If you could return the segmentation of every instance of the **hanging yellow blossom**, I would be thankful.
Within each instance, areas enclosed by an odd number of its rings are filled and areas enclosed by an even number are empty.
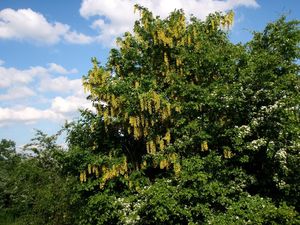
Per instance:
[[[164,141],[162,138],[159,142],[159,146],[161,151],[163,151],[165,146],[164,145]]]
[[[171,139],[171,137],[170,130],[168,129],[165,135],[164,139],[165,139],[167,144],[169,144]]]
[[[235,154],[227,148],[225,148],[223,152],[224,158],[228,159],[232,158]]]
[[[169,62],[168,57],[166,52],[164,52],[164,61],[167,67],[169,66]]]
[[[81,171],[80,173],[80,182],[83,183],[84,179],[83,173]]]
[[[88,164],[88,174],[91,174],[92,170],[91,169],[91,164]]]
[[[155,144],[153,140],[152,139],[149,143],[150,147],[150,154],[155,154],[156,152],[156,148]]]
[[[203,141],[201,144],[201,151],[208,151],[208,146],[207,141]]]
[[[146,169],[147,167],[147,161],[143,161],[143,163],[141,165],[141,169]]]
[[[177,161],[174,165],[174,171],[175,175],[179,175],[179,174],[181,171],[181,166]]]

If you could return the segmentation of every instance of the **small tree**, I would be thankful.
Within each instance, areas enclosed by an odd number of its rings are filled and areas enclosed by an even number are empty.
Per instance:
[[[151,12],[142,7],[136,6],[141,15],[141,19],[135,23],[134,34],[126,33],[123,39],[119,38],[117,42],[120,48],[111,50],[106,67],[99,66],[97,60],[93,59],[94,67],[84,79],[84,87],[91,93],[90,97],[98,111],[99,116],[103,118],[105,128],[108,132],[113,131],[119,138],[122,143],[120,151],[132,165],[134,169],[143,167],[143,161],[145,156],[155,157],[159,155],[165,166],[171,163],[176,171],[180,169],[176,159],[178,153],[187,155],[197,153],[205,153],[209,149],[208,145],[211,135],[208,131],[212,125],[208,125],[209,117],[215,116],[207,100],[207,95],[212,83],[220,82],[226,80],[223,76],[228,76],[227,72],[232,70],[234,59],[227,59],[227,56],[235,57],[234,53],[238,47],[231,44],[226,37],[226,33],[219,28],[230,26],[233,20],[233,12],[224,16],[220,14],[210,15],[205,23],[193,18],[188,22],[182,10],[175,11],[166,19],[154,18]],[[94,149],[102,152],[104,151],[95,144]],[[223,49],[216,47],[222,45]],[[219,116],[214,120],[220,120]]]

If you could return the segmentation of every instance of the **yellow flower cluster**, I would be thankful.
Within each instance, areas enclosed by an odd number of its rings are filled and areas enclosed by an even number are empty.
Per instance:
[[[120,175],[122,175],[126,178],[128,178],[128,168],[127,159],[125,156],[124,159],[122,163],[117,165],[113,165],[112,168],[107,168],[107,167],[103,165],[101,168],[102,177],[101,180],[100,188],[103,188],[106,182],[111,179]],[[80,172],[80,178],[79,176],[81,183],[88,181],[87,180],[87,173],[91,175],[92,174],[93,174],[98,178],[100,173],[99,168],[99,166],[88,164],[87,170]]]
[[[141,165],[141,169],[146,169],[147,167],[147,162],[145,161],[143,161]]]
[[[95,166],[95,164],[92,168],[92,173],[94,173],[98,179],[99,176],[99,171],[98,166]]]
[[[228,159],[232,158],[235,154],[230,151],[230,150],[226,148],[226,149],[223,150],[223,152],[224,158]]]
[[[153,140],[149,141],[146,143],[146,145],[147,153],[150,154],[155,154],[156,152],[156,146]]]
[[[229,28],[229,26],[230,26],[233,24],[234,20],[234,13],[235,12],[231,11],[229,13],[225,15],[221,23],[223,27],[225,27]]]
[[[234,20],[234,13],[235,12],[231,11],[230,12],[223,16],[220,16],[213,18],[210,19],[211,29],[214,30],[218,28],[220,26],[222,26],[224,28],[230,29],[228,28],[233,24]]]
[[[95,174],[96,177],[99,177],[99,170],[98,166],[89,164],[88,165],[87,171],[83,171],[80,174],[80,180],[83,182],[87,181],[86,180],[86,172],[90,175],[93,174]]]
[[[91,174],[92,170],[91,169],[91,164],[88,164],[88,174]]]
[[[163,151],[166,145],[168,145],[171,141],[171,134],[169,129],[167,129],[167,131],[164,137],[162,138],[159,136],[155,136],[157,137],[153,140],[149,140],[151,141],[146,142],[146,147],[148,155],[149,154],[155,154],[157,151],[157,149],[160,149],[160,151]]]
[[[143,132],[142,126],[146,124],[145,120],[143,116],[140,118],[141,117],[136,117],[130,116],[129,119],[129,123],[133,129],[134,138],[137,140],[141,137],[142,137],[143,133],[142,130]],[[128,128],[128,132],[130,135],[131,131],[131,130],[129,126]],[[145,128],[144,131],[146,130]],[[145,136],[145,133],[144,134]]]
[[[103,174],[101,179],[100,188],[101,189],[104,187],[107,181],[112,179],[121,175],[125,177],[126,178],[128,178],[128,169],[127,160],[125,156],[122,164],[117,165],[113,165],[112,168],[108,168],[104,166],[102,168],[102,172]]]
[[[80,171],[80,179],[81,183],[86,182],[87,178],[86,173],[86,171],[82,171],[81,173]]]
[[[167,36],[164,30],[163,29],[159,29],[156,34],[158,35],[154,37],[154,40],[158,40],[155,42],[159,42],[161,43],[165,46],[168,45],[172,47],[173,45],[173,41],[172,37],[167,37]]]
[[[166,169],[164,168],[168,169],[170,165],[168,160],[166,159],[164,159],[160,161],[160,169]]]
[[[182,60],[178,58],[176,58],[176,66],[178,67],[182,65]]]
[[[177,105],[175,108],[175,111],[180,113],[181,111],[181,106]]]
[[[176,176],[180,174],[179,173],[181,172],[181,167],[180,162],[179,164],[178,162],[174,164],[174,172]]]
[[[163,107],[162,103],[161,96],[154,91],[152,91],[144,95],[140,95],[139,98],[140,104],[140,108],[142,112],[144,111],[149,112],[149,113],[151,116],[154,112],[159,113],[162,109],[161,108]],[[167,102],[163,105],[166,105],[168,108],[168,103]],[[170,112],[170,111],[171,110],[167,111]]]
[[[135,89],[137,89],[141,86],[140,85],[138,81],[135,81]]]
[[[154,91],[149,92],[149,93],[139,96],[140,108],[142,112],[146,112],[150,114],[150,115],[154,114],[158,114],[157,118],[160,118],[161,123],[171,116],[171,105],[168,101],[163,101],[158,93]],[[131,134],[133,129],[134,138],[137,140],[143,137],[148,137],[150,129],[150,126],[155,126],[155,123],[159,122],[159,120],[157,119],[146,118],[143,114],[140,116],[129,116],[129,118],[127,113],[125,116],[129,121],[128,133]],[[147,152],[151,154],[155,154],[157,149],[163,150],[165,146],[165,142],[169,145],[171,138],[170,132],[168,129],[164,137],[157,137],[153,140],[151,140],[146,143]]]
[[[167,28],[162,26],[161,24],[157,24],[158,28],[157,27],[157,32],[153,32],[153,36],[154,44],[160,43],[164,45],[165,46],[169,45],[168,46],[172,47],[175,45],[184,45],[184,39],[181,38],[182,34],[185,33],[186,27],[186,19],[184,15],[180,15],[179,18],[175,18],[177,19],[172,22],[176,22],[168,26]]]
[[[181,170],[181,166],[179,162],[179,160],[177,154],[173,153],[171,154],[164,155],[164,156],[160,161],[159,159],[159,163],[156,161],[153,162],[153,166],[154,168],[158,167],[158,163],[160,169],[166,169],[168,170],[173,164],[173,168],[175,175],[177,175],[179,174]]]
[[[103,119],[105,126],[109,125],[111,121],[111,119],[109,115],[110,115],[110,113],[108,109],[105,109],[102,114],[103,114]]]
[[[110,97],[111,97],[110,102],[111,106],[113,109],[117,109],[118,105],[117,99],[113,93]]]
[[[201,151],[208,151],[208,145],[207,141],[203,141],[201,144]]]
[[[129,180],[128,175],[128,168],[127,159],[125,156],[124,159],[122,163],[115,165],[114,165],[110,168],[109,168],[104,165],[101,168],[101,175],[102,173],[101,182],[99,186],[102,190],[107,182],[108,181],[119,176],[124,176],[124,178],[129,181],[128,182],[129,188],[133,186],[132,182]],[[173,154],[169,154],[162,156],[164,157],[159,160],[154,160],[152,166],[155,168],[159,167],[161,169],[166,169],[168,170],[172,165],[175,175],[179,174],[181,170],[181,165],[180,165],[178,157],[176,153],[171,153]],[[97,178],[98,176],[99,178],[99,166],[89,164],[87,168],[87,170],[82,171],[80,174],[80,179],[81,183],[86,182],[87,180],[87,173],[90,174],[95,174]],[[147,162],[143,161],[140,166],[141,169],[146,169],[147,167]]]
[[[171,140],[171,138],[170,129],[168,129],[165,135],[164,139],[166,140],[167,144],[169,144]]]
[[[169,67],[169,60],[166,52],[164,52],[164,62],[167,67]]]
[[[189,47],[192,43],[192,38],[190,34],[188,34],[187,37],[187,43]]]

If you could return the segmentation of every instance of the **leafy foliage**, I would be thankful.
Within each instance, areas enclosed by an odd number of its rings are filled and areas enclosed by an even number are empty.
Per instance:
[[[83,79],[83,84],[98,113],[81,110],[81,118],[65,125],[68,147],[66,152],[55,144],[56,136],[47,136],[40,132],[27,148],[34,152],[34,156],[17,156],[11,178],[1,184],[1,190],[15,190],[10,193],[11,204],[3,207],[12,211],[22,224],[168,224],[299,224],[300,162],[299,152],[300,142],[300,111],[299,46],[300,38],[299,21],[287,21],[285,17],[267,25],[263,32],[254,32],[252,40],[244,45],[230,43],[227,31],[233,21],[233,13],[224,14],[218,13],[209,15],[204,22],[192,17],[188,20],[182,10],[176,10],[165,19],[156,17],[144,7],[135,6],[141,17],[135,24],[133,34],[127,33],[117,41],[119,47],[111,51],[106,65],[101,65],[96,58],[92,59],[93,67]],[[14,144],[4,140],[1,144],[1,163],[9,168],[9,159],[14,159]],[[11,188],[12,182],[17,188]]]
[[[4,161],[1,161],[1,183],[1,189],[5,190],[0,192],[5,195],[1,195],[1,215],[3,215],[3,224],[56,224],[73,224],[70,204],[72,197],[70,190],[69,185],[74,186],[76,178],[69,176],[67,177],[63,174],[61,169],[63,165],[64,152],[59,146],[55,144],[56,136],[48,136],[38,130],[36,136],[31,143],[26,146],[24,150],[27,150],[22,154],[16,152],[14,146],[14,142],[5,140],[1,140],[1,155],[10,152],[10,155],[6,157]]]

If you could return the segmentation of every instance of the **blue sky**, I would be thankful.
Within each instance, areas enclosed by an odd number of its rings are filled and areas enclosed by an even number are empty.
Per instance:
[[[39,129],[47,133],[52,134],[59,130],[65,121],[78,117],[78,108],[91,108],[91,103],[86,100],[86,96],[81,86],[81,78],[91,67],[90,59],[95,56],[103,63],[105,63],[109,50],[114,44],[115,37],[122,35],[126,30],[131,30],[133,22],[139,16],[133,14],[133,5],[137,3],[146,6],[157,15],[164,17],[176,8],[183,8],[188,15],[192,14],[202,19],[211,12],[218,11],[227,11],[232,9],[236,12],[235,23],[230,33],[230,37],[233,42],[246,42],[251,39],[251,31],[261,31],[268,22],[276,20],[283,14],[287,14],[289,19],[300,19],[300,0],[226,0],[222,1],[212,0],[63,0],[0,0],[0,139],[5,138],[15,140],[18,146],[28,143],[34,134],[34,129]]]

